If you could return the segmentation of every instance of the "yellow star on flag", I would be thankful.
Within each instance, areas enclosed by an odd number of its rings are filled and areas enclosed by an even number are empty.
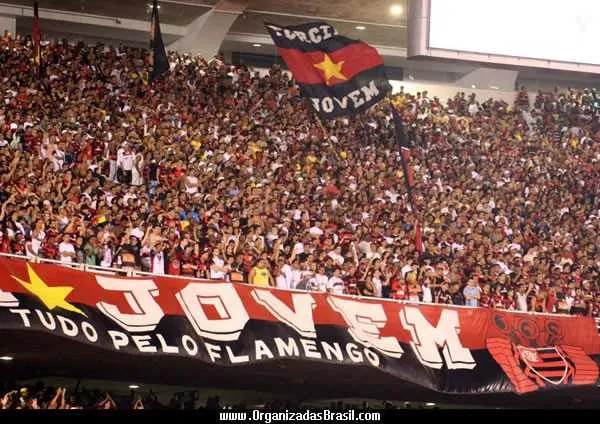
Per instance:
[[[22,285],[30,292],[39,298],[50,311],[58,307],[66,310],[80,314],[87,317],[85,313],[73,305],[66,301],[67,296],[71,293],[74,288],[72,287],[60,286],[48,286],[36,273],[28,263],[27,268],[30,282],[23,281],[17,277],[11,276]]]
[[[328,55],[324,52],[324,58],[322,62],[313,65],[314,67],[319,69],[323,71],[326,84],[330,86],[330,80],[334,77],[340,80],[347,80],[347,78],[342,72],[342,68],[345,62],[346,61],[341,61],[334,63]]]

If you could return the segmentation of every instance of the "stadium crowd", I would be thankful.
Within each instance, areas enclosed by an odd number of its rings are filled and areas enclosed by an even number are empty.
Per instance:
[[[227,66],[219,57],[211,61],[170,53],[171,72],[149,84],[147,51],[60,41],[44,42],[45,76],[40,83],[33,70],[30,39],[5,37],[0,40],[0,92],[5,101],[0,106],[0,252],[95,265],[271,286],[419,301],[546,312],[600,315],[600,200],[599,196],[600,158],[597,92],[592,90],[543,93],[531,100],[523,89],[512,104],[461,93],[444,101],[426,92],[411,94],[402,91],[363,115],[329,122],[323,129],[287,74],[275,65],[263,78],[243,66]],[[390,106],[400,111],[411,145],[411,164],[416,182],[416,212],[409,209]],[[417,219],[423,229],[424,254],[416,252],[414,230]]]
[[[204,403],[200,401],[199,391],[186,391],[172,394],[167,402],[161,401],[161,397],[152,391],[141,393],[132,390],[128,393],[112,393],[103,390],[80,387],[71,388],[50,386],[41,381],[33,385],[23,386],[13,390],[6,391],[0,398],[0,410],[15,410],[24,409],[28,410],[45,409],[124,410],[133,409],[170,410],[204,410],[208,411],[223,410],[242,410],[259,409],[265,411],[299,410],[309,408],[322,408],[323,406],[295,399],[277,399],[261,400],[258,405],[255,401],[227,402],[218,395],[208,397]],[[366,400],[359,404],[351,404],[340,401],[333,401],[328,406],[331,411],[352,409],[368,410],[373,409],[410,409],[415,407],[422,410],[425,405],[417,403],[413,406],[410,402],[394,403],[386,401],[369,404]]]

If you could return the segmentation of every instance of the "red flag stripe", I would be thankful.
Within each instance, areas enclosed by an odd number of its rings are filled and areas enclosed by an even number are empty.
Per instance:
[[[547,354],[542,353],[538,353],[537,356],[543,359],[560,358],[562,357],[557,353],[545,353]]]
[[[565,374],[565,369],[558,371],[545,371],[541,373],[540,374],[547,378],[554,377],[563,377]],[[532,370],[526,370],[527,374],[532,376],[536,375],[534,371]]]
[[[538,368],[564,368],[565,366],[565,362],[561,360],[560,361],[540,362],[531,363],[530,365],[533,367]]]
[[[414,176],[412,168],[409,166],[407,166],[408,176],[407,174],[408,180],[408,184],[410,188],[414,187]]]
[[[423,253],[424,249],[423,245],[422,238],[421,228],[419,223],[418,222],[415,228],[415,246],[416,250],[420,253]]]
[[[358,74],[364,71],[378,66],[383,64],[383,60],[376,49],[364,43],[356,43],[327,54],[335,64],[344,61],[340,71],[348,80],[342,80],[335,77],[330,79],[330,85],[334,85],[348,81]],[[278,51],[293,74],[297,82],[305,84],[321,84],[325,83],[325,79],[323,71],[313,66],[324,60],[324,52],[319,51],[309,52],[302,52],[296,49],[279,48]]]
[[[409,161],[411,157],[411,152],[409,148],[407,147],[401,147],[401,153],[403,158],[407,161]]]

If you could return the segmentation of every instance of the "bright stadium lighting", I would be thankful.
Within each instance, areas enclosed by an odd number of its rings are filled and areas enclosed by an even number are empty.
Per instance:
[[[359,25],[355,27],[357,30],[365,30],[366,28],[365,26]]]
[[[432,407],[436,405],[436,404],[437,403],[429,402],[424,405],[431,407]]]
[[[0,359],[2,361],[12,361],[14,358],[10,356],[1,356]]]
[[[398,16],[403,13],[403,9],[401,5],[392,5],[390,8],[390,14],[394,16]]]
[[[262,44],[258,43],[255,43],[251,46],[256,47],[262,47]]]
[[[139,389],[140,387],[139,385],[131,384],[133,385],[129,385],[128,388],[131,389]]]

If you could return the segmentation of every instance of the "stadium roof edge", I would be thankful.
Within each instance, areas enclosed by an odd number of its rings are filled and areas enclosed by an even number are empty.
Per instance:
[[[150,27],[150,22],[112,16],[95,15],[83,13],[40,8],[39,13],[41,19],[44,19],[90,25],[125,29],[133,31],[141,31],[148,32]],[[25,17],[29,18],[33,17],[33,8],[26,6],[20,6],[3,3],[0,3],[0,15],[5,15],[17,17]],[[168,24],[161,24],[161,29],[164,34],[183,36],[187,33],[186,27]]]
[[[266,34],[230,32],[225,38],[226,41],[250,43],[258,43],[266,45],[274,45],[273,40]],[[375,45],[371,45],[376,48],[382,56],[390,56],[407,57],[407,49],[402,47],[398,47]]]

